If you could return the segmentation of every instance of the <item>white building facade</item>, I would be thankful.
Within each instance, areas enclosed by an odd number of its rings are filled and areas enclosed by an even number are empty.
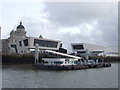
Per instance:
[[[39,49],[42,50],[59,50],[59,49],[61,46],[61,41],[57,40],[52,40],[43,38],[40,34],[40,37],[28,37],[26,34],[25,28],[22,24],[22,22],[19,22],[21,23],[17,26],[16,31],[12,30],[10,33],[10,37],[7,39],[3,39],[2,42],[2,52],[5,53],[31,53],[29,52],[34,51],[35,47],[35,44],[38,44],[39,45]]]

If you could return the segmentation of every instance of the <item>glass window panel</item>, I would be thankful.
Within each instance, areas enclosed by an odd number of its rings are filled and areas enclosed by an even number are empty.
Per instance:
[[[83,45],[73,45],[73,49],[84,49]]]
[[[20,40],[19,42],[19,46],[22,46],[22,42]]]
[[[42,40],[34,39],[34,47],[36,43],[37,44],[42,47],[48,47],[57,48],[57,46],[58,42],[52,41]]]
[[[23,40],[25,46],[28,46],[28,39],[24,39],[26,40]]]

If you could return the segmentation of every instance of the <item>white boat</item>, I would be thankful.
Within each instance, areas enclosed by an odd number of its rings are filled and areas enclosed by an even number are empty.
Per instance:
[[[70,55],[65,54],[58,52],[47,50],[47,52],[63,56],[70,57],[68,58],[42,58],[42,61],[41,62],[37,62],[40,60],[38,60],[39,58],[38,45],[36,45],[35,60],[35,64],[33,65],[35,68],[44,69],[60,70],[69,70],[73,69],[71,70],[78,69],[87,68],[100,67],[104,67],[111,66],[111,64],[103,63],[99,63],[97,59],[96,61],[94,60],[89,60],[87,59],[85,60],[81,57]]]

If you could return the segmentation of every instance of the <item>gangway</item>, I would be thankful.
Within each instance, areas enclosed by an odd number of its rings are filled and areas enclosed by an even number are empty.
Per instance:
[[[70,55],[63,53],[50,50],[46,50],[45,52],[47,52],[58,55],[65,57],[64,56],[69,58],[82,59],[82,57],[74,56],[75,55]]]

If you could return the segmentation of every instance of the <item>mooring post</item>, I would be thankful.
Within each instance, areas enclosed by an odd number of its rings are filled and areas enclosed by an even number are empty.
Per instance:
[[[37,43],[35,46],[35,64],[37,64],[39,59],[39,47],[38,49],[39,45]]]

